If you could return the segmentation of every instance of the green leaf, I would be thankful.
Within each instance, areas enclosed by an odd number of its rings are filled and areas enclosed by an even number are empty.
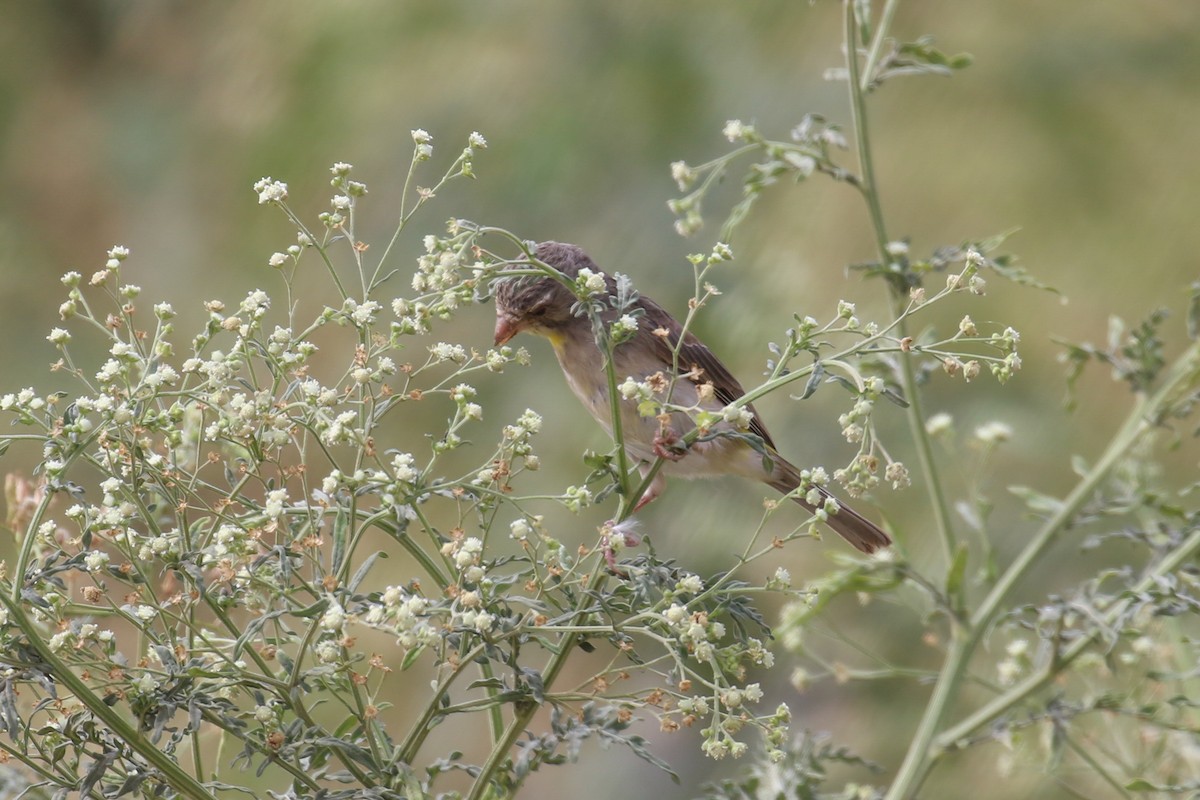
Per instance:
[[[886,387],[880,395],[901,408],[908,408],[910,404],[899,392],[899,390],[891,387]]]
[[[313,618],[322,613],[328,608],[329,604],[328,598],[323,598],[309,606],[297,611],[292,611],[290,615],[300,618]]]
[[[1137,778],[1125,785],[1125,789],[1133,791],[1162,791],[1165,787],[1153,784],[1143,778]]]
[[[333,549],[331,569],[334,574],[338,573],[345,557],[348,539],[349,521],[349,514],[346,508],[342,506],[338,506],[332,532]]]
[[[403,658],[400,669],[403,671],[409,669],[419,658],[422,654],[425,648],[423,644],[408,651]]]
[[[350,592],[354,592],[365,578],[377,559],[384,559],[388,558],[388,554],[383,551],[377,551],[366,558],[351,579],[347,587]]]
[[[795,399],[802,400],[807,399],[814,394],[818,387],[823,381],[825,374],[825,370],[822,362],[818,361],[814,363],[813,370],[805,386],[803,392]]]
[[[946,592],[952,607],[956,612],[961,610],[964,606],[963,595],[964,580],[969,558],[969,551],[965,544],[959,544],[947,572],[946,585]]]
[[[1026,505],[1030,510],[1040,514],[1054,514],[1061,510],[1063,506],[1062,500],[1040,493],[1029,487],[1021,486],[1009,486],[1008,491],[1024,501]]]

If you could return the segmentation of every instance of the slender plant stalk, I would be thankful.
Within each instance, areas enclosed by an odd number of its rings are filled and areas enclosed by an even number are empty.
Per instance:
[[[527,703],[518,705],[513,718],[500,741],[494,746],[467,796],[467,800],[483,800],[490,787],[494,776],[509,757],[509,752],[523,734],[541,706],[531,699]],[[577,631],[565,634],[559,645],[559,650],[552,655],[542,673],[542,681],[547,690],[553,685],[574,650],[580,635]],[[581,593],[580,604],[570,625],[577,625],[587,613],[586,605],[594,592],[598,590],[608,577],[598,559],[585,590]]]
[[[858,23],[855,0],[844,0],[845,20],[844,41],[851,109],[860,166],[860,180],[858,187],[867,204],[875,236],[878,255],[881,264],[888,264],[892,260],[886,247],[889,243],[872,158],[866,110],[864,81],[870,81],[870,74],[860,75],[858,60],[857,33]],[[902,353],[898,356],[900,376],[907,405],[906,413],[920,468],[929,497],[945,561],[950,565],[957,547],[948,504],[925,426],[925,420],[911,355]],[[877,59],[898,0],[891,0],[886,7],[873,39],[871,54]],[[908,301],[894,284],[890,293],[893,313],[900,314]],[[907,320],[902,320],[898,330],[902,338],[908,336]],[[875,64],[869,54],[867,67],[873,69]]]
[[[167,755],[140,733],[118,712],[107,704],[78,676],[63,663],[51,650],[47,642],[38,634],[37,629],[20,602],[15,602],[0,593],[0,601],[7,610],[10,618],[21,630],[27,632],[30,645],[51,668],[54,678],[69,690],[76,700],[88,708],[89,712],[113,731],[116,736],[150,765],[161,773],[161,779],[182,795],[195,800],[212,800],[216,797],[193,776],[184,770],[173,757]]]
[[[938,732],[971,658],[1011,592],[1074,519],[1125,456],[1159,421],[1181,389],[1193,389],[1200,380],[1200,343],[1194,343],[1175,363],[1161,387],[1151,397],[1142,396],[1093,468],[1079,482],[1008,568],[972,615],[968,624],[955,629],[939,678],[898,773],[884,800],[892,800],[914,797],[942,750],[933,744],[937,741],[944,746],[962,738],[968,725],[962,723],[940,738]],[[990,715],[985,720],[979,711],[967,719],[972,731],[1007,710],[1044,684],[1032,679],[1022,684],[1025,693],[1010,692],[985,707]],[[1163,563],[1178,565],[1197,546],[1195,535],[1171,559]],[[1059,673],[1068,661],[1065,656],[1059,660],[1052,675],[1045,676],[1045,682]],[[1073,660],[1090,641],[1067,651]]]
[[[498,742],[494,743],[493,748],[474,783],[466,800],[482,800],[492,783],[493,777],[508,758],[511,749],[527,728],[540,706],[531,700],[524,704],[518,704],[512,720]],[[617,518],[618,523],[629,516],[638,499],[629,497],[628,491],[630,484],[620,413],[621,398],[617,388],[615,368],[610,343],[607,348],[605,368],[612,414],[613,436],[618,458],[618,478],[622,489]],[[541,675],[543,685],[548,692],[574,650],[580,634],[570,631],[561,640],[558,651],[552,655]],[[592,595],[600,588],[607,578],[601,559],[597,554],[594,567],[573,618],[568,624],[572,626],[579,625],[586,613]]]
[[[1023,680],[938,735],[934,743],[935,753],[956,749],[958,744],[1014,707],[1051,684],[1058,675],[1094,644],[1102,628],[1098,625],[1074,642],[1060,654]],[[1113,624],[1126,612],[1136,596],[1150,590],[1163,577],[1180,568],[1200,552],[1200,531],[1193,534],[1150,571],[1128,592],[1126,597],[1113,606],[1103,617],[1105,625]]]

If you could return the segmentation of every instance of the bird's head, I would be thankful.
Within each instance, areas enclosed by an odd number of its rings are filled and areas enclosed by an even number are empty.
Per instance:
[[[493,292],[496,305],[495,345],[499,346],[506,343],[522,330],[551,337],[576,320],[571,309],[577,299],[573,292],[559,281],[549,276],[516,276],[499,279]],[[534,255],[537,260],[556,269],[572,282],[583,268],[599,273],[599,268],[578,246],[556,242],[542,242],[535,248]],[[509,269],[528,268],[528,264],[517,264]]]

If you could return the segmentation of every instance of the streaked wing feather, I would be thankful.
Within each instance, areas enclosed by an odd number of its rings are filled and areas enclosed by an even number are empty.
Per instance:
[[[712,382],[715,396],[723,405],[728,405],[744,395],[745,391],[742,386],[710,349],[693,334],[688,331],[679,350],[679,374],[687,374],[695,367],[703,370],[698,383]],[[665,363],[672,363],[672,354],[682,332],[682,325],[660,306],[649,298],[641,297],[637,304],[645,309],[646,325],[642,326],[639,336],[648,338],[657,356]],[[767,446],[774,449],[775,445],[763,422],[751,403],[748,407],[753,416],[749,431],[763,439]],[[659,328],[666,329],[670,334],[665,337],[654,335],[653,331]]]

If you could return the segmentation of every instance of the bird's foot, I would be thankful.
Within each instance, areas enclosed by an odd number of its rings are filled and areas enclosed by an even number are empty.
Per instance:
[[[673,430],[663,430],[653,440],[652,449],[655,455],[660,458],[671,461],[679,461],[686,453],[686,447],[680,443],[680,438]]]
[[[636,547],[641,543],[642,537],[636,532],[637,522],[632,519],[627,519],[621,522],[608,521],[602,527],[602,543],[605,560],[610,572],[622,578],[629,578],[628,574],[617,565],[616,554],[619,550],[629,547]]]

